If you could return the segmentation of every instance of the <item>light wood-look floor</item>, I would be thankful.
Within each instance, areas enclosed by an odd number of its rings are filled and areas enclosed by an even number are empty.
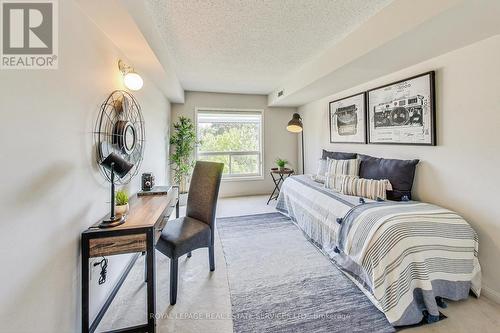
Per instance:
[[[200,249],[193,252],[193,256],[188,260],[182,257],[179,261],[179,287],[177,304],[173,307],[168,304],[168,289],[169,269],[168,260],[157,251],[157,311],[160,317],[157,323],[158,332],[195,333],[232,333],[231,306],[225,263],[219,239],[216,239],[216,272],[210,273],[208,267],[208,256],[206,249]],[[448,302],[448,308],[441,310],[448,318],[440,322],[415,328],[405,329],[401,332],[415,333],[428,332],[467,333],[471,332],[490,333],[500,333],[500,305],[495,303],[484,297],[477,299],[471,296],[468,300],[457,302]],[[142,257],[137,262],[98,329],[98,331],[141,323],[145,316],[144,312],[146,301],[143,279],[144,262]],[[218,217],[274,212],[274,201],[267,206],[267,196],[253,196],[247,197],[220,199],[217,213]]]

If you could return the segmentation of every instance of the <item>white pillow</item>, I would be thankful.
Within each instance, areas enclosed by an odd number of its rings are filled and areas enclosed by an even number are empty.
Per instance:
[[[324,183],[325,181],[327,169],[327,160],[325,159],[319,159],[318,163],[318,167],[317,172],[312,178],[316,181],[320,183]]]
[[[327,158],[327,170],[325,182],[325,187],[340,192],[342,189],[342,178],[338,176],[354,176],[358,178],[360,161],[358,159],[340,160],[333,159]]]

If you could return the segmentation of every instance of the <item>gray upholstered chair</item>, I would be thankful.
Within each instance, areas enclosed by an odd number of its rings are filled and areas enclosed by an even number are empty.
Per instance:
[[[214,240],[215,220],[217,200],[224,163],[218,163],[198,161],[195,166],[190,185],[187,203],[186,216],[167,222],[155,247],[165,255],[170,258],[170,304],[175,305],[177,296],[178,264],[178,258],[185,254],[191,258],[191,251],[199,248],[208,247],[210,271],[215,271],[214,252]]]

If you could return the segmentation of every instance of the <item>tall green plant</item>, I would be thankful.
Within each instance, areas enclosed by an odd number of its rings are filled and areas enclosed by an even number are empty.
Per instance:
[[[188,118],[181,116],[177,122],[173,124],[173,133],[170,138],[170,145],[172,145],[172,152],[170,156],[170,161],[172,165],[174,183],[175,182],[179,185],[181,194],[187,192],[187,179],[191,173],[194,166],[193,154],[195,147],[198,143],[196,139],[196,135],[193,122]]]

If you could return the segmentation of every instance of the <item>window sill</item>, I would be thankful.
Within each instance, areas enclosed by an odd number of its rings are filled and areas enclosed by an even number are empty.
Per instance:
[[[221,181],[224,182],[229,182],[248,181],[259,181],[264,180],[264,176],[263,175],[261,176],[254,176],[236,177],[231,177],[225,178],[223,177]]]

